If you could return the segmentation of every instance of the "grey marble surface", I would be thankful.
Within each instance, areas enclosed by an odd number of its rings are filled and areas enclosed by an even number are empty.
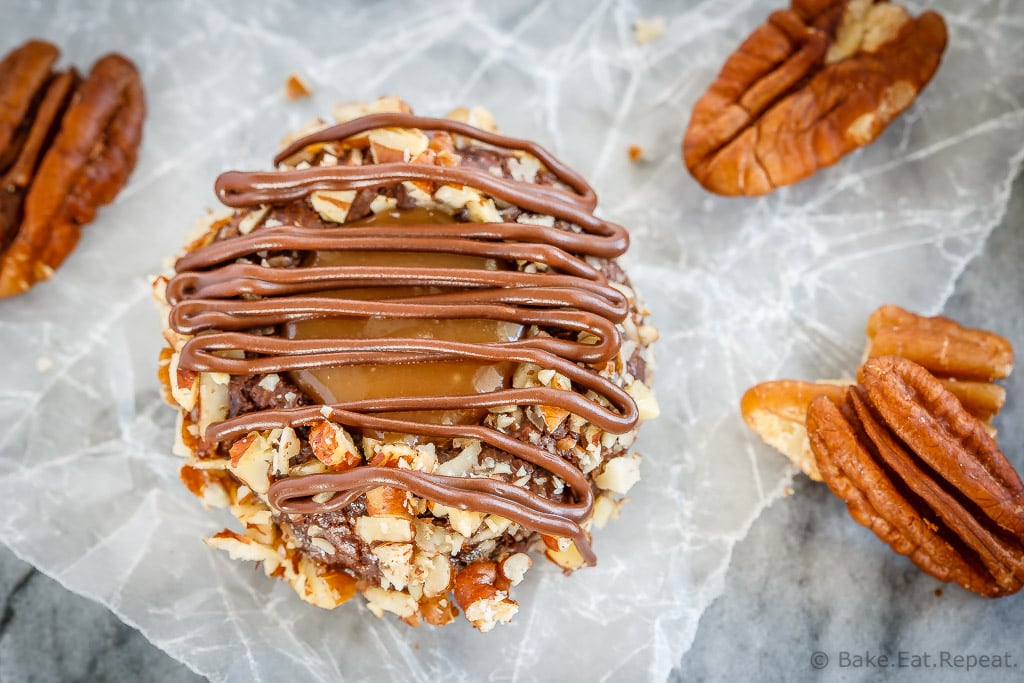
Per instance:
[[[1005,681],[1024,677],[1024,651],[1019,634],[1024,624],[1024,594],[996,601],[984,600],[923,575],[905,559],[889,552],[871,533],[849,520],[842,504],[823,487],[802,477],[795,478],[792,497],[778,501],[757,520],[746,539],[736,546],[722,595],[702,617],[694,644],[672,676],[672,680],[900,680]],[[200,679],[95,603],[71,593],[0,547],[0,681],[191,681]],[[1024,349],[1024,175],[1019,175],[1004,222],[993,233],[984,250],[960,278],[944,312],[968,325],[992,326]],[[1024,373],[1018,372],[1007,381],[1008,402],[997,422],[1000,444],[1019,470],[1024,464]],[[966,656],[1009,655],[1011,668],[966,668]],[[896,667],[854,666],[856,656],[871,655],[873,665],[885,653]],[[927,655],[932,667],[914,666],[913,657]],[[963,667],[951,668],[956,655],[964,655]],[[899,668],[901,652],[907,667]]]
[[[843,504],[824,487],[800,475],[794,481],[792,497],[775,502],[755,523],[744,541],[736,545],[723,595],[703,614],[694,643],[671,680],[810,680],[1003,681],[1024,679],[1024,648],[1020,635],[1024,622],[1024,593],[992,602],[955,587],[941,584],[916,569],[908,560],[889,551],[871,532],[850,520]],[[1020,355],[1024,340],[1024,175],[1018,175],[1005,219],[986,243],[985,250],[960,277],[943,313],[967,325],[990,327],[1012,340]],[[1004,382],[1008,396],[1006,406],[995,422],[1001,447],[1019,471],[1024,470],[1024,375],[1019,370]],[[946,662],[956,664],[955,655],[1010,655],[1009,668],[970,669],[944,666],[942,652],[949,653]],[[889,656],[891,666],[869,665],[865,654]],[[855,654],[863,657],[864,667],[856,666]]]
[[[102,605],[70,592],[17,557],[5,547],[0,546],[0,680],[4,683],[96,682],[149,681],[183,682],[204,680],[149,643],[139,632],[123,623]]]

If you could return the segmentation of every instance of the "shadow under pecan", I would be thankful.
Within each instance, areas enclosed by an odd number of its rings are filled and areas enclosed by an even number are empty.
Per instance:
[[[924,368],[904,358],[885,356],[869,359],[862,368],[862,384],[849,389],[841,406],[826,396],[815,397],[807,411],[807,429],[818,467],[829,488],[846,502],[851,516],[936,579],[960,583],[964,588],[990,598],[1016,593],[1024,583],[1024,484],[981,422],[967,412],[955,397]]]
[[[707,190],[724,195],[761,195],[803,179],[878,137],[891,120],[907,108],[934,75],[946,45],[947,33],[941,16],[930,10],[913,19],[898,5],[870,0],[794,0],[790,9],[773,12],[766,23],[753,32],[726,62],[717,79],[695,105],[682,147],[686,167]]]
[[[133,63],[114,53],[98,60],[88,77],[80,83],[74,69],[56,75],[50,71],[58,53],[53,45],[34,40],[9,55],[0,66],[0,104],[0,154],[3,188],[0,204],[0,297],[18,294],[51,275],[77,243],[82,225],[92,221],[97,208],[112,201],[134,167],[145,110],[141,81]]]

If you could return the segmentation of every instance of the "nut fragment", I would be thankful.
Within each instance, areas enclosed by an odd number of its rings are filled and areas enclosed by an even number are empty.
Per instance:
[[[356,195],[356,190],[341,190],[335,191],[323,190],[310,193],[310,201],[312,206],[325,221],[340,223],[345,223],[352,205],[355,201]]]
[[[312,96],[312,89],[301,75],[293,73],[288,76],[285,85],[285,91],[286,97],[290,100],[296,100]]]
[[[637,380],[626,387],[626,391],[635,400],[638,409],[639,419],[643,421],[654,419],[660,415],[660,408],[656,398],[650,388],[643,381]]]
[[[868,0],[794,0],[790,9],[773,12],[767,22],[753,32],[726,62],[717,79],[696,104],[683,143],[683,158],[690,172],[707,190],[724,195],[759,195],[801,180],[878,137],[889,123],[909,106],[935,73],[946,45],[946,28],[941,16],[928,10],[915,19],[888,3]]]
[[[991,598],[1014,593],[1024,585],[1024,484],[979,420],[966,412],[955,397],[923,367],[900,357],[884,356],[867,360],[863,369],[863,385],[850,389],[841,408],[827,397],[815,397],[808,410],[807,421],[811,445],[824,480],[835,494],[847,502],[851,517],[871,529],[897,552],[909,556],[921,569],[943,581],[954,581],[972,591]]]
[[[446,595],[424,598],[419,604],[420,614],[426,622],[434,626],[443,626],[453,621],[458,616],[459,611],[451,600]]]
[[[568,539],[554,539],[548,536],[542,536],[543,540],[546,547],[545,554],[548,559],[563,569],[565,573],[570,573],[584,566],[586,562],[572,541]]]
[[[200,373],[198,380],[197,398],[199,406],[199,419],[198,424],[199,432],[203,433],[212,424],[226,418],[230,408],[230,399],[228,387],[229,377],[222,373]]]
[[[227,551],[232,559],[262,562],[274,567],[280,560],[273,548],[256,542],[231,530],[225,529],[204,541],[207,545]]]
[[[418,606],[414,598],[407,593],[382,589],[371,585],[362,591],[364,596],[367,600],[367,606],[377,617],[382,617],[385,611],[391,612],[400,617],[410,617],[417,613]]]
[[[383,516],[412,518],[405,506],[406,496],[405,491],[399,488],[384,486],[369,490],[366,494],[366,503],[367,513],[372,516]]]
[[[499,565],[499,569],[502,575],[510,582],[510,586],[517,586],[523,579],[527,570],[532,566],[532,559],[524,553],[513,553],[504,559]]]
[[[489,632],[499,622],[508,622],[518,610],[518,603],[508,598],[507,591],[510,582],[499,572],[497,563],[492,561],[471,563],[456,574],[454,592],[455,600],[464,611],[468,620],[481,632]]]
[[[241,439],[232,446],[231,451],[232,457],[229,470],[241,481],[256,493],[265,494],[270,487],[269,471],[274,459],[274,450],[267,439],[257,432],[253,432],[248,436]]]
[[[447,594],[452,586],[453,573],[447,556],[439,554],[433,554],[418,552],[414,562],[415,568],[423,585],[423,594],[428,598]]]
[[[634,454],[633,456],[622,456],[610,459],[603,468],[594,478],[594,482],[599,488],[621,494],[627,493],[640,479],[640,457]]]
[[[314,426],[310,431],[308,440],[315,456],[322,462],[330,468],[345,469],[357,466],[362,463],[362,457],[349,434],[340,426],[332,422],[324,421]]]
[[[650,18],[639,18],[634,21],[632,29],[633,37],[634,42],[640,45],[645,45],[653,42],[661,38],[666,29],[666,23],[663,17],[658,16]]]
[[[396,517],[372,517],[364,516],[357,519],[356,526],[356,534],[367,543],[379,542],[412,542],[415,535],[413,525],[410,520]]]
[[[383,128],[370,131],[368,135],[372,157],[375,163],[408,162],[428,148],[429,140],[423,132],[415,129],[403,129]]]
[[[412,578],[413,570],[413,544],[406,542],[389,542],[375,546],[371,551],[378,561],[384,580],[398,591],[404,589]]]
[[[90,74],[75,91],[52,145],[42,158],[25,198],[23,219],[19,230],[0,260],[0,297],[22,293],[39,280],[47,279],[76,245],[82,225],[92,220],[98,207],[112,201],[134,167],[145,109],[140,78],[133,64],[120,55],[106,55],[95,64]]]

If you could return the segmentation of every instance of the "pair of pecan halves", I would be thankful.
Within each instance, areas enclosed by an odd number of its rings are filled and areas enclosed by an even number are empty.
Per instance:
[[[850,152],[874,140],[896,116],[909,106],[935,73],[947,42],[946,28],[941,16],[930,10],[913,19],[899,5],[871,0],[794,0],[790,9],[773,12],[766,23],[754,31],[725,63],[718,78],[696,104],[683,143],[683,158],[692,175],[708,190],[722,195],[760,195],[805,178]]]
[[[948,318],[922,316],[893,305],[883,305],[870,315],[866,327],[868,342],[865,357],[895,355],[914,361],[932,373],[961,403],[968,412],[984,422],[986,429],[994,433],[991,421],[1005,403],[1005,390],[992,381],[1009,376],[1014,364],[1013,346],[1007,339],[988,330],[965,327]],[[841,404],[850,380],[816,381],[775,380],[758,384],[747,391],[740,402],[741,413],[748,426],[766,442],[784,454],[812,479],[820,481],[821,477],[807,438],[806,419],[807,408],[814,397],[824,394]]]
[[[869,359],[862,368],[861,385],[850,388],[840,405],[824,395],[813,399],[807,411],[807,430],[820,473],[831,490],[846,502],[851,516],[925,571],[942,581],[953,581],[982,596],[997,597],[1014,593],[1024,585],[1024,485],[981,421],[967,412],[955,396],[924,368],[902,357],[884,356]]]
[[[140,76],[131,62],[115,53],[101,58],[83,81],[73,69],[56,74],[51,71],[59,53],[55,45],[33,40],[8,55],[0,66],[0,221],[0,297],[18,294],[51,275],[79,241],[80,227],[92,220],[97,208],[112,201],[135,165],[145,108]]]

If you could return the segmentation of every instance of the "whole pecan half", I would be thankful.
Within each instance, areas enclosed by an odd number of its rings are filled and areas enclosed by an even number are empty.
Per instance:
[[[44,41],[32,40],[10,52],[0,63],[0,82],[3,86],[0,90],[0,168],[7,168],[18,153],[18,139],[23,137],[31,123],[29,113],[52,74],[52,68],[60,53],[55,46]]]
[[[989,382],[1009,376],[1013,369],[1014,355],[1012,344],[1006,339],[990,331],[964,327],[955,321],[942,316],[926,317],[918,315],[894,305],[884,305],[872,313],[867,322],[868,355],[898,355],[922,365],[937,377],[954,378],[961,381]]]
[[[830,489],[846,502],[851,516],[928,573],[942,581],[953,581],[982,596],[997,597],[1017,592],[1024,583],[1024,484],[980,421],[968,413],[954,396],[922,366],[894,355],[869,359],[862,368],[862,384],[851,388],[840,406],[824,395],[813,399],[806,413],[809,439],[819,470]]]
[[[81,84],[73,70],[55,75],[50,72],[57,55],[56,47],[35,40],[8,56],[0,67],[0,75],[11,73],[13,77],[0,80],[0,152],[5,161],[0,216],[3,223],[0,239],[0,297],[21,293],[38,281],[48,278],[77,244],[81,226],[92,220],[98,207],[112,201],[134,167],[145,110],[141,81],[133,63],[114,53],[101,58]]]
[[[21,223],[24,198],[41,156],[52,139],[72,89],[77,82],[77,75],[71,70],[54,77],[52,69],[58,55],[57,47],[42,41],[30,41],[6,56],[0,64],[0,167],[0,255],[13,239]]]
[[[755,30],[726,62],[717,79],[695,105],[683,143],[684,164],[706,189],[722,195],[759,195],[806,178],[820,168],[831,165],[847,153],[874,140],[896,116],[909,106],[935,73],[946,45],[947,33],[942,17],[931,10],[911,19],[900,5],[871,0],[793,0],[791,8],[774,12],[765,24]]]

